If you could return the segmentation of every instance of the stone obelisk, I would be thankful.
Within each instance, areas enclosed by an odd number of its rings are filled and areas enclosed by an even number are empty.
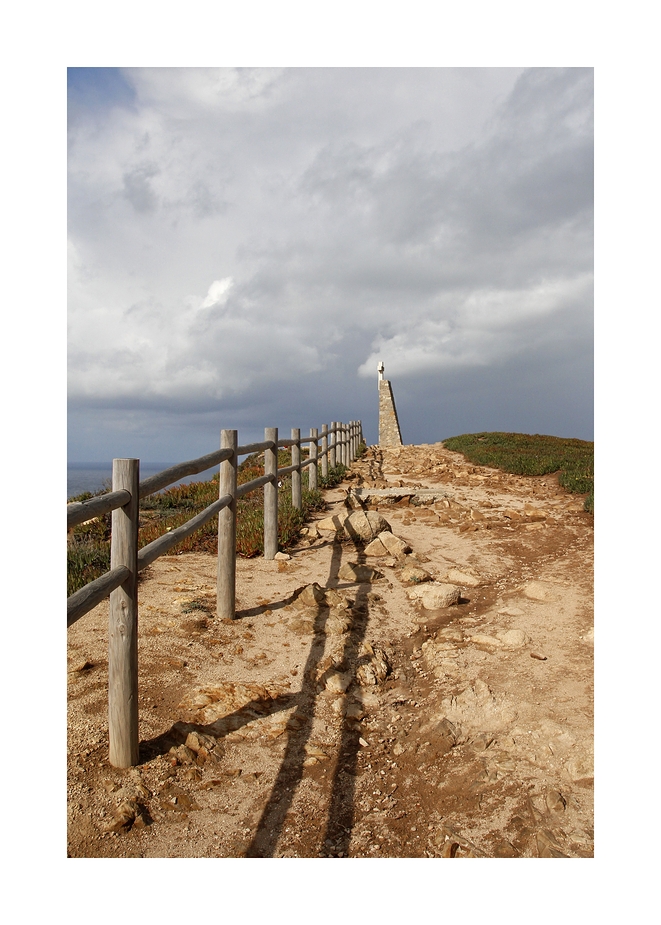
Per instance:
[[[379,403],[379,446],[402,446],[402,439],[393,394],[390,382],[383,377],[385,367],[382,360],[377,365],[378,373]]]

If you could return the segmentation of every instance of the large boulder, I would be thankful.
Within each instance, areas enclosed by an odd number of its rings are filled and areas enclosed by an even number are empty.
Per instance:
[[[411,552],[411,547],[403,540],[396,536],[391,531],[385,531],[379,535],[378,539],[379,539],[391,555],[398,557]]]
[[[403,582],[411,584],[419,584],[425,582],[429,582],[433,581],[432,575],[426,570],[418,566],[412,565],[407,565],[400,571],[400,578]]]
[[[296,591],[293,606],[297,609],[301,610],[309,608],[316,608],[326,605],[325,590],[315,582]]]
[[[349,516],[348,512],[343,511],[339,513],[323,519],[316,523],[316,527],[318,530],[330,532],[338,532],[342,530],[345,522]]]
[[[382,557],[388,555],[388,550],[379,537],[373,540],[365,547],[364,552],[366,556],[377,557]]]
[[[480,585],[481,579],[476,575],[468,572],[454,568],[447,572],[446,579],[449,583],[471,587],[476,587]]]
[[[458,603],[460,598],[460,588],[449,584],[433,582],[429,582],[420,587],[414,587],[406,593],[410,600],[420,601],[424,609],[431,610],[440,609]]]
[[[355,511],[346,518],[343,525],[345,531],[355,542],[368,543],[384,532],[392,532],[390,524],[376,511]]]

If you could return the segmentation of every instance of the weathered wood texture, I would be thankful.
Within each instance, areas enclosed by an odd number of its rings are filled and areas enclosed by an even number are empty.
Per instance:
[[[337,450],[336,446],[337,440],[336,429],[336,422],[331,422],[331,427],[329,432],[331,436],[330,438],[330,442],[329,463],[331,468],[335,467],[337,463]]]
[[[316,490],[318,486],[318,448],[317,444],[318,432],[318,428],[311,428],[310,435],[309,452],[310,456],[308,461],[310,465],[308,477],[308,484],[309,490]]]
[[[70,626],[109,596],[111,592],[120,586],[129,576],[129,570],[125,566],[122,566],[107,572],[68,597],[67,602],[67,626]]]
[[[275,480],[273,475],[265,475],[238,486],[236,492],[236,497],[240,498],[249,493]]]
[[[352,458],[350,427],[334,421],[332,426],[323,425],[321,439],[317,429],[311,427],[309,441],[309,458],[301,461],[300,430],[293,428],[291,440],[278,441],[278,428],[266,428],[264,442],[237,447],[237,431],[221,431],[221,450],[169,468],[143,481],[139,482],[139,459],[113,459],[112,491],[90,501],[69,505],[67,511],[68,525],[74,525],[112,511],[111,567],[109,571],[74,594],[67,600],[67,625],[71,625],[109,595],[109,657],[108,680],[110,761],[115,767],[127,767],[138,763],[138,661],[137,642],[138,622],[137,573],[218,515],[217,613],[219,617],[235,617],[236,533],[236,499],[264,486],[264,558],[273,559],[278,549],[278,476],[291,472],[294,505],[301,507],[301,469],[309,468],[308,485],[313,489],[317,487],[320,460],[323,474],[342,461],[348,466]],[[139,499],[162,489],[184,477],[220,464],[219,499],[178,528],[162,536],[138,551]],[[265,475],[237,487],[237,456],[264,452]],[[277,449],[281,445],[291,446],[293,465],[279,472]]]
[[[130,572],[124,582],[110,594],[108,679],[110,762],[114,767],[128,767],[138,762],[138,627],[137,582],[139,461],[135,459],[114,459],[113,464],[112,491],[126,490],[130,493],[132,499],[123,507],[112,512],[111,570],[124,566]]]
[[[175,465],[143,480],[139,487],[139,495],[141,499],[153,493],[161,490],[187,476],[197,474],[213,467],[228,458],[227,451],[222,449],[202,457]]]
[[[130,499],[130,495],[125,491],[110,492],[83,502],[74,502],[67,504],[67,529],[105,514],[126,504]]]
[[[220,465],[219,492],[220,499],[229,495],[231,501],[219,511],[218,518],[217,596],[217,615],[219,619],[234,619],[235,615],[236,501],[237,475],[237,430],[221,430],[221,448],[232,450],[232,456]]]
[[[273,449],[273,441],[264,441],[262,442],[245,445],[237,447],[237,455],[239,456],[250,455],[254,453],[262,452],[268,449]]]
[[[328,475],[328,424],[322,424],[321,445],[321,472],[322,478],[326,478]]]
[[[214,502],[197,515],[176,529],[163,535],[141,549],[138,554],[138,570],[142,570],[156,559],[165,554],[173,547],[203,526],[225,507],[231,504],[233,498],[229,495],[225,495]]]
[[[273,560],[278,550],[278,488],[277,484],[278,470],[277,448],[278,442],[278,428],[265,428],[265,440],[273,442],[274,448],[265,451],[264,458],[265,475],[275,477],[269,482],[264,486],[264,559]]]
[[[300,428],[292,428],[291,432],[292,440],[291,447],[292,465],[291,480],[292,506],[298,510],[302,510],[302,495],[301,474],[300,465],[301,461],[300,442]]]

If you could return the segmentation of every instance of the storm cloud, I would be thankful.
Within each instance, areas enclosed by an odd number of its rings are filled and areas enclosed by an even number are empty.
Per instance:
[[[162,460],[187,458],[217,446],[220,427],[235,427],[249,440],[266,426],[307,428],[332,419],[363,419],[368,441],[376,441],[376,363],[383,359],[395,393],[405,442],[430,442],[473,430],[518,430],[592,439],[593,171],[593,71],[589,68],[368,68],[214,69],[69,69],[69,457],[101,461],[122,454]]]

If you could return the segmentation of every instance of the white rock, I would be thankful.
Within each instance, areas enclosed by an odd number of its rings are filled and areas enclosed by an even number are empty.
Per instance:
[[[438,633],[438,638],[452,642],[462,642],[464,638],[464,633],[457,627],[448,626],[441,629]]]
[[[539,581],[529,581],[522,585],[520,589],[527,598],[537,601],[550,601],[554,600],[554,596],[550,587],[544,583]]]
[[[331,670],[326,674],[324,682],[326,690],[327,690],[333,693],[343,693],[347,690],[351,683],[352,678],[350,672],[339,672],[335,670]]]
[[[410,582],[418,584],[425,582],[429,582],[433,580],[432,575],[426,570],[420,567],[414,566],[407,566],[402,569],[399,577],[404,582]]]
[[[502,615],[513,616],[520,616],[524,615],[525,611],[517,607],[508,605],[498,608],[497,613]]]
[[[515,629],[510,629],[496,633],[497,637],[505,647],[514,649],[523,647],[531,641],[529,636],[524,631]]]
[[[507,727],[515,720],[516,716],[513,706],[504,698],[495,696],[484,682],[478,678],[471,687],[466,688],[461,694],[442,700],[441,707],[446,718],[452,722],[459,725],[468,733],[475,731],[484,732],[495,732]]]
[[[406,593],[410,600],[419,600],[424,608],[428,610],[433,610],[443,608],[458,603],[460,596],[460,588],[454,585],[434,582],[429,582],[421,586],[417,586],[412,588]]]
[[[349,516],[349,512],[344,511],[324,519],[316,523],[317,529],[327,532],[338,532],[343,529],[344,522],[346,521]]]
[[[388,550],[387,549],[379,537],[377,537],[365,547],[364,552],[366,556],[377,557],[382,557],[388,554]]]
[[[379,534],[378,538],[388,551],[392,555],[396,557],[411,552],[411,547],[403,540],[387,530]]]
[[[470,637],[470,641],[475,644],[478,645],[495,649],[504,647],[501,640],[493,636],[482,634],[477,634]]]
[[[360,703],[354,701],[346,706],[346,716],[351,719],[361,720],[365,715],[365,711]]]
[[[342,581],[357,582],[369,582],[376,581],[383,577],[383,574],[370,566],[357,563],[347,562],[340,567],[338,572],[338,576]]]
[[[320,587],[318,583],[315,582],[300,589],[292,605],[297,609],[314,608],[325,605],[325,593],[324,589]]]
[[[381,515],[374,511],[355,511],[346,518],[343,525],[345,531],[353,539],[362,542],[369,542],[383,532],[387,532],[391,531],[390,525]]]
[[[576,781],[594,776],[594,769],[592,757],[584,753],[570,757],[565,766],[565,771],[573,781]]]
[[[332,610],[324,626],[324,631],[326,635],[342,635],[348,632],[351,627],[351,617],[348,611],[337,609]]]
[[[456,569],[451,569],[447,574],[446,578],[448,582],[463,586],[476,587],[481,583],[481,579],[473,574]]]

